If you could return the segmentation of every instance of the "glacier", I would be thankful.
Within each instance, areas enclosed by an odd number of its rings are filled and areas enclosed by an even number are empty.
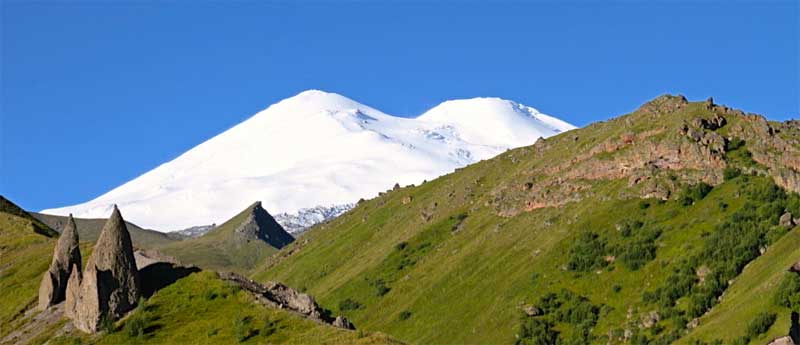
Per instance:
[[[492,157],[508,149],[532,144],[540,137],[548,137],[577,127],[514,101],[497,98],[480,98],[446,101],[415,118],[406,118],[389,115],[338,94],[315,90],[308,90],[269,106],[248,119],[134,179],[82,204],[42,210],[41,213],[89,218],[108,217],[116,203],[125,214],[126,219],[142,227],[165,232],[179,231],[200,225],[221,224],[255,201],[260,201],[268,211],[283,220],[282,224],[295,232],[346,211],[357,199],[373,197],[397,183],[407,185],[435,178],[469,164]]]

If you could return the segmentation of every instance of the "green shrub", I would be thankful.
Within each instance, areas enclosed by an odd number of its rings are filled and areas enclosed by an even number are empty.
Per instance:
[[[385,281],[381,279],[378,279],[371,282],[370,285],[373,287],[375,296],[380,297],[381,297],[388,293],[391,289],[386,285]]]
[[[741,171],[739,169],[732,167],[726,167],[723,171],[723,176],[725,181],[728,181],[733,179],[741,175]]]
[[[619,293],[622,289],[622,287],[618,284],[614,284],[612,287],[612,291],[615,293]]]
[[[261,329],[260,328],[259,334],[264,337],[268,337],[273,334],[277,331],[277,324],[274,320],[267,319],[264,323]]]
[[[402,321],[404,321],[410,318],[412,314],[410,311],[406,310],[404,310],[398,315],[398,319]]]
[[[234,337],[237,342],[242,342],[248,339],[250,336],[249,318],[236,318],[233,322],[233,331]]]
[[[137,314],[133,314],[125,323],[124,329],[127,335],[132,338],[138,338],[143,336],[145,332],[147,326],[148,320],[144,316]]]
[[[700,182],[694,185],[684,187],[679,194],[678,201],[683,206],[688,206],[705,198],[711,191],[714,188],[708,184],[704,182]]]
[[[773,298],[773,302],[777,305],[783,307],[787,307],[796,312],[800,312],[800,275],[793,273],[786,273],[781,281]]]
[[[526,317],[521,320],[520,333],[518,338],[515,342],[516,345],[549,345],[556,344],[558,337],[558,332],[553,329],[553,325],[549,322],[543,319]]]
[[[106,314],[102,314],[100,318],[98,328],[101,331],[107,333],[112,333],[115,331],[114,322],[112,318]]]
[[[752,338],[756,337],[766,332],[772,325],[776,319],[776,314],[764,312],[760,312],[748,325],[746,329],[746,333],[747,337]]]
[[[208,289],[204,291],[203,295],[205,300],[210,301],[216,299],[218,296],[217,292],[215,290],[211,289]]]
[[[605,253],[605,242],[600,239],[598,235],[592,232],[582,232],[575,241],[570,251],[567,263],[567,269],[575,271],[589,271],[598,268],[604,267],[607,263],[603,257]]]
[[[342,311],[347,311],[360,309],[362,305],[358,302],[350,298],[348,298],[339,302],[339,310]]]

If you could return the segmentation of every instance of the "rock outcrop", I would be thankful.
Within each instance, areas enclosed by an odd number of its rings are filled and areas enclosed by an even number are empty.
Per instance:
[[[79,281],[79,286],[76,300],[69,300],[73,310],[68,312],[72,317],[74,326],[84,332],[95,333],[104,318],[115,320],[134,308],[140,296],[141,289],[139,273],[136,266],[130,235],[119,211],[115,206],[112,214],[105,225],[99,237],[81,278],[71,279],[70,293],[74,293],[74,283]]]
[[[71,272],[75,269],[80,273],[81,257],[79,245],[79,238],[76,226],[71,214],[67,221],[67,223],[58,240],[54,250],[54,254],[49,269],[45,273],[40,284],[39,293],[38,309],[43,310],[64,300],[67,288],[67,283]]]
[[[349,329],[355,329],[351,322],[341,315],[333,319],[327,311],[318,306],[313,297],[307,294],[299,292],[278,282],[269,282],[262,284],[230,272],[219,273],[219,277],[238,286],[252,294],[260,303],[275,308],[286,309],[297,313],[307,318],[312,320],[329,324],[340,328]]]
[[[262,207],[261,202],[255,202],[248,210],[247,218],[235,230],[234,238],[237,243],[241,244],[256,240],[260,240],[266,242],[274,247],[279,249],[294,241],[294,238],[284,230],[282,226]]]
[[[333,322],[332,325],[339,328],[352,330],[355,329],[351,322],[346,318],[343,316],[337,316]]]
[[[788,212],[786,212],[780,217],[779,222],[779,226],[787,228],[791,228],[796,225],[793,218],[792,219],[792,214]]]

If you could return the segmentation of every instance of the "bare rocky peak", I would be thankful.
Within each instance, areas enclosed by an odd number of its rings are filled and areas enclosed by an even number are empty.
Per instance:
[[[49,269],[44,275],[41,282],[39,292],[39,301],[38,306],[41,311],[64,300],[67,287],[67,281],[74,266],[80,274],[81,257],[79,245],[79,238],[76,225],[71,214],[67,221],[67,223],[58,240],[55,247],[53,257]]]
[[[70,283],[79,282],[80,287],[77,293],[77,301],[74,301],[74,310],[66,313],[73,315],[73,324],[79,329],[85,332],[92,333],[96,332],[103,318],[117,319],[134,308],[141,293],[141,287],[139,273],[137,269],[130,235],[119,211],[115,206],[113,212],[100,234],[92,254],[89,258],[81,279],[70,279]],[[70,284],[68,295],[74,293],[74,284]]]
[[[279,249],[295,240],[287,231],[262,207],[261,202],[256,202],[244,212],[248,212],[247,216],[244,222],[237,226],[234,232],[234,241],[241,244],[256,240],[260,240],[266,242],[272,246]]]

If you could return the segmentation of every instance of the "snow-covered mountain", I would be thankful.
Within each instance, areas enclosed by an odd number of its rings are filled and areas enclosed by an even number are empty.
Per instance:
[[[550,136],[576,127],[524,105],[497,98],[478,98],[445,102],[414,119],[391,116],[337,94],[313,90],[309,90],[275,104],[228,130],[212,138],[170,161],[86,203],[65,207],[43,210],[42,213],[88,218],[107,217],[116,203],[123,210],[127,219],[141,226],[162,231],[174,231],[200,225],[220,224],[258,199],[273,214],[296,214],[299,210],[350,204],[361,198],[369,198],[397,183],[405,185],[431,179],[477,161],[495,156],[509,148],[533,144],[537,138]]]

